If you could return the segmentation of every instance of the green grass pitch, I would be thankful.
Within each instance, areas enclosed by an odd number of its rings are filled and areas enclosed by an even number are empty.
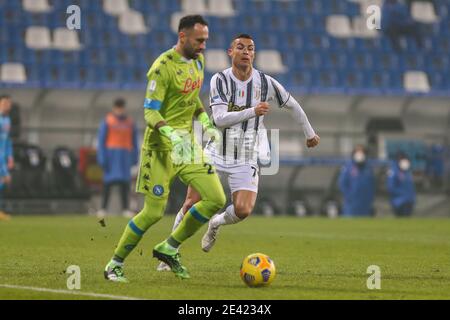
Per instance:
[[[221,227],[217,244],[210,253],[204,253],[200,247],[200,241],[206,226],[184,244],[181,251],[183,263],[189,268],[192,279],[179,281],[171,272],[156,272],[157,260],[151,257],[151,248],[169,234],[174,216],[167,216],[149,230],[139,245],[127,260],[125,271],[130,283],[126,284],[106,282],[103,277],[103,268],[109,259],[127,221],[120,217],[110,217],[105,228],[100,226],[93,217],[81,216],[36,217],[18,216],[9,221],[0,221],[0,299],[92,299],[105,297],[74,295],[61,292],[50,292],[4,287],[9,285],[62,290],[67,290],[66,282],[69,275],[64,272],[71,265],[78,265],[81,269],[81,288],[78,292],[151,299],[219,299],[267,299],[271,300],[312,299],[450,299],[450,219],[339,219],[282,217],[270,218],[253,216],[239,225]],[[239,268],[244,256],[256,252],[268,254],[275,262],[278,274],[271,286],[264,288],[247,288],[239,278]],[[381,271],[381,290],[369,290],[366,283],[369,276],[366,269],[371,265],[378,265]]]

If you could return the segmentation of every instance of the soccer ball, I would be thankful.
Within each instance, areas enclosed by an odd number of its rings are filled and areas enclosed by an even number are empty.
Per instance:
[[[276,273],[275,265],[273,261],[267,255],[260,253],[256,253],[248,256],[244,259],[241,265],[240,272],[240,276],[243,281],[247,286],[252,287],[256,287],[267,286],[274,280]]]

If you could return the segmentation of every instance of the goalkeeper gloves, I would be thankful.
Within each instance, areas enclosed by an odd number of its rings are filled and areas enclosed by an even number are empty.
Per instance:
[[[219,141],[221,138],[221,133],[211,122],[206,112],[202,112],[198,117],[198,119],[202,124],[204,131],[204,132],[207,136],[209,138],[213,141]]]
[[[186,163],[191,163],[192,161],[193,152],[192,149],[191,136],[188,134],[181,136],[171,127],[166,125],[159,128],[159,132],[163,135],[170,139],[172,146],[172,151],[171,156],[172,160],[175,165],[180,165]]]

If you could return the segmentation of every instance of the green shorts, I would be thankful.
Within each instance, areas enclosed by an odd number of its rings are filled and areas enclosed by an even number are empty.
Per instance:
[[[214,166],[210,164],[207,158],[197,163],[177,165],[173,165],[171,157],[171,151],[163,151],[147,150],[143,147],[142,151],[139,172],[137,179],[136,192],[161,199],[167,199],[169,195],[170,186],[174,178],[178,176],[183,183],[187,185],[191,184],[198,187],[206,192],[214,190],[223,191],[221,183]]]

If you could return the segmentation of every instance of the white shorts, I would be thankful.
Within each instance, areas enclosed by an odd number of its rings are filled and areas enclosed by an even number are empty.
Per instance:
[[[227,179],[230,190],[232,194],[237,191],[242,190],[246,190],[258,193],[259,173],[259,169],[257,165],[245,164],[230,165],[224,166],[219,164],[215,164],[217,172],[221,179]]]

